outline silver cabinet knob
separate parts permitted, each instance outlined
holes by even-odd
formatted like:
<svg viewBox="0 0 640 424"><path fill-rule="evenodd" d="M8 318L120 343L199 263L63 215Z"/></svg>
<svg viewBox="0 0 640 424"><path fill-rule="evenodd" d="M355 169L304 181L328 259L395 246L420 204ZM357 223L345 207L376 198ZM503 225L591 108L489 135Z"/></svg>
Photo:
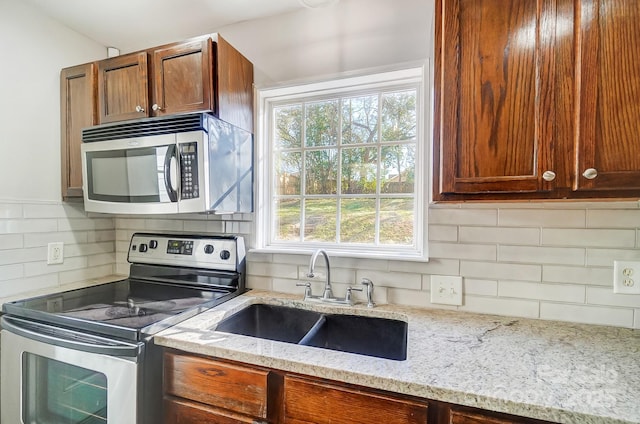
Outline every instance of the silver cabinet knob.
<svg viewBox="0 0 640 424"><path fill-rule="evenodd" d="M552 171L545 171L542 176L542 178L546 181L553 181L556 177L556 173Z"/></svg>
<svg viewBox="0 0 640 424"><path fill-rule="evenodd" d="M137 110L135 111L140 113L145 112L145 109L139 105L137 105L135 109L135 110Z"/></svg>
<svg viewBox="0 0 640 424"><path fill-rule="evenodd" d="M582 175L587 179L594 179L597 177L598 173L596 169L594 168L587 168Z"/></svg>
<svg viewBox="0 0 640 424"><path fill-rule="evenodd" d="M154 111L158 111L163 109L157 104L153 104L152 106L152 110Z"/></svg>

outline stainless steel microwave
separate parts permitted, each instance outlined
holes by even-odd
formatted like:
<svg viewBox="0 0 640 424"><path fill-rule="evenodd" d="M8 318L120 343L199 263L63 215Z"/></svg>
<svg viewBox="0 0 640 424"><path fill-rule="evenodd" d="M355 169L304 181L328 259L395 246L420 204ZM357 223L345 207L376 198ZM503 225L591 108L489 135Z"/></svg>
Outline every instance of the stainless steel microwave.
<svg viewBox="0 0 640 424"><path fill-rule="evenodd" d="M222 213L253 212L253 138L252 134L207 114L203 113L157 118L148 118L143 120L95 126L83 130L81 147L83 174L84 206L86 211L121 214L163 214L209 212Z"/></svg>

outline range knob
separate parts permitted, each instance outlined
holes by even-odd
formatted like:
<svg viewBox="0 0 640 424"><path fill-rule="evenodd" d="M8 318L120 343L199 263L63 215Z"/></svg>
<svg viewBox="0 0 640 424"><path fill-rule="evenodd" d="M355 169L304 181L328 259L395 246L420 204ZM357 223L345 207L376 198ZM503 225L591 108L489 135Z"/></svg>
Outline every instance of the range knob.
<svg viewBox="0 0 640 424"><path fill-rule="evenodd" d="M223 260L227 260L229 259L231 255L229 251L227 250L222 250L220 254L220 258Z"/></svg>
<svg viewBox="0 0 640 424"><path fill-rule="evenodd" d="M158 246L158 241L156 240L150 240L149 244L149 248L152 249L156 249Z"/></svg>
<svg viewBox="0 0 640 424"><path fill-rule="evenodd" d="M206 244L204 248L204 252L207 254L212 254L214 251L214 246L210 244Z"/></svg>
<svg viewBox="0 0 640 424"><path fill-rule="evenodd" d="M142 253L147 252L148 248L147 244L143 244L145 243L141 244L140 244L139 248L139 252Z"/></svg>

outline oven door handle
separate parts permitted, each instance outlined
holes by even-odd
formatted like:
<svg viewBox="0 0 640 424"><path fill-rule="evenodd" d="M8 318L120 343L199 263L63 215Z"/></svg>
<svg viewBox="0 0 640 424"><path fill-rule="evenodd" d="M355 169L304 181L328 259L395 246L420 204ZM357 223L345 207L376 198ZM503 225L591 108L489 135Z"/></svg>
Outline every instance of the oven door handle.
<svg viewBox="0 0 640 424"><path fill-rule="evenodd" d="M144 343L130 343L84 334L76 331L64 329L4 315L1 319L1 324L2 328L15 334L40 342L44 343L76 350L111 356L135 358L136 360L141 357L144 349ZM45 334L25 327L25 326L44 329L53 334ZM86 341L75 340L69 337L64 337L65 333L81 338Z"/></svg>

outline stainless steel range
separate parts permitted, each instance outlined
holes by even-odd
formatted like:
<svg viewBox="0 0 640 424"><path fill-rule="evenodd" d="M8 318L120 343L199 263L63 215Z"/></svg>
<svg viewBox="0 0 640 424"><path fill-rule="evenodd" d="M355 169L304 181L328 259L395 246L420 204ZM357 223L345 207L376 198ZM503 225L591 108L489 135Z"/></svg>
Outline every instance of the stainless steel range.
<svg viewBox="0 0 640 424"><path fill-rule="evenodd" d="M161 399L162 373L160 348L153 345L153 335L201 312L236 296L245 290L245 252L243 238L234 236L203 236L135 233L131 240L128 257L131 266L129 278L111 283L3 304L1 354L2 380L2 423L73 424L77 423L140 424L162 423Z"/></svg>

